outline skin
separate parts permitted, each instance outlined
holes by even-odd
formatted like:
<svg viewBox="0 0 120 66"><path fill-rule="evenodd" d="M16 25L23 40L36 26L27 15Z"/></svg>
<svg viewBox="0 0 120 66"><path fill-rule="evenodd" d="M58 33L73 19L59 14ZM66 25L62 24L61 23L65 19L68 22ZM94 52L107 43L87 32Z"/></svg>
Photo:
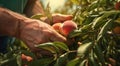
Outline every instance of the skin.
<svg viewBox="0 0 120 66"><path fill-rule="evenodd" d="M15 37L25 42L25 44L29 47L31 51L39 53L44 55L48 54L49 56L49 52L45 50L39 49L35 47L34 46L34 45L46 42L50 42L57 41L65 42L67 41L66 38L61 35L54 30L49 24L49 22L47 25L47 21L46 23L42 21L44 21L46 20L41 21L33 19L28 18L12 11L4 8L0 8L0 32L3 36L4 35ZM61 21L65 21L72 17L71 15L65 15L57 14L53 16L52 16L54 20L58 22L59 20ZM33 11L28 13L28 14L31 13L31 15L40 13L33 10L36 10L31 8L30 9ZM53 17L57 15L61 15L58 17ZM36 0L33 4L34 4L38 1ZM34 8L35 6L36 5L32 6ZM28 9L29 10L29 7L27 7ZM55 18L57 19L54 19Z"/></svg>
<svg viewBox="0 0 120 66"><path fill-rule="evenodd" d="M62 26L61 29L61 33L66 36L68 36L70 32L76 29L77 28L77 24L74 22L70 20L66 21L65 21Z"/></svg>

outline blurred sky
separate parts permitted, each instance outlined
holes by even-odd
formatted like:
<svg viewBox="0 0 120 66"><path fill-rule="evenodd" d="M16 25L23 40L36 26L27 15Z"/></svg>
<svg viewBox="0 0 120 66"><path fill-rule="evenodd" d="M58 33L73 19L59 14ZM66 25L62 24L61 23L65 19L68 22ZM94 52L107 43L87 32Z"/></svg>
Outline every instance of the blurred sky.
<svg viewBox="0 0 120 66"><path fill-rule="evenodd" d="M51 12L52 12L57 8L63 8L63 6L66 1L67 0L39 0L42 1L42 2L46 8L46 6L49 2L51 8Z"/></svg>

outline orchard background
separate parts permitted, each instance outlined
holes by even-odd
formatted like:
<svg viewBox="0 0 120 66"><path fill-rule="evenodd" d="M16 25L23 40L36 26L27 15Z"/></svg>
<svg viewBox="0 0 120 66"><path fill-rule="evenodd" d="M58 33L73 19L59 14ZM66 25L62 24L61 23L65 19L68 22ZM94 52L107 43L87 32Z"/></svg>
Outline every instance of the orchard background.
<svg viewBox="0 0 120 66"><path fill-rule="evenodd" d="M78 28L73 31L66 37L68 40L72 40L72 45L68 46L64 43L60 42L50 42L37 45L35 46L49 51L53 54L50 56L45 56L38 53L39 54L32 53L26 45L21 41L17 39L9 44L8 49L9 52L5 54L0 53L0 66L120 66L120 4L119 0L66 0L64 7L65 8L59 8L57 9L53 12L52 13L49 6L49 2L45 8L44 9L48 18L51 19L51 14L54 13L71 14L73 15L73 20L77 25ZM40 20L39 19L44 15L39 15L33 15L31 18Z"/></svg>

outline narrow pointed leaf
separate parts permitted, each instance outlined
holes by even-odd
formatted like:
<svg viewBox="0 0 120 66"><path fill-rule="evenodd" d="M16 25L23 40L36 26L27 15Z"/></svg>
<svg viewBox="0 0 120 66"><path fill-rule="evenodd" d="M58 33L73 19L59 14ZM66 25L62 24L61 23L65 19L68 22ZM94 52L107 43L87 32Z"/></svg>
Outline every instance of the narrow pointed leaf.
<svg viewBox="0 0 120 66"><path fill-rule="evenodd" d="M78 58L76 58L68 62L66 66L76 66L80 61L80 59Z"/></svg>
<svg viewBox="0 0 120 66"><path fill-rule="evenodd" d="M53 42L55 45L56 46L62 49L62 50L69 51L69 50L68 46L64 43L60 42Z"/></svg>
<svg viewBox="0 0 120 66"><path fill-rule="evenodd" d="M16 58L18 66L22 66L21 55L18 55Z"/></svg>
<svg viewBox="0 0 120 66"><path fill-rule="evenodd" d="M104 54L103 54L101 49L97 43L95 46L94 52L96 55L98 59L103 65L104 66L105 65L105 61Z"/></svg>
<svg viewBox="0 0 120 66"><path fill-rule="evenodd" d="M88 43L82 44L78 49L77 51L78 55L78 56L83 57L89 53L90 49L92 46L92 42L90 42Z"/></svg>
<svg viewBox="0 0 120 66"><path fill-rule="evenodd" d="M35 47L41 48L49 51L53 53L55 53L59 52L59 48L54 45L56 44L49 42L48 43L38 44L40 45L35 45Z"/></svg>
<svg viewBox="0 0 120 66"><path fill-rule="evenodd" d="M36 14L38 15L34 15L30 18L35 19L41 20L39 19L42 17L44 16L41 14Z"/></svg>
<svg viewBox="0 0 120 66"><path fill-rule="evenodd" d="M64 66L62 65L66 64L67 58L68 60L68 54L70 53L64 53L66 54L62 54L57 60L54 66Z"/></svg>
<svg viewBox="0 0 120 66"><path fill-rule="evenodd" d="M94 52L92 50L91 52L88 60L91 65L94 66L99 66L96 60L95 61Z"/></svg>
<svg viewBox="0 0 120 66"><path fill-rule="evenodd" d="M79 66L86 66L87 59L86 61L86 59L82 61Z"/></svg>
<svg viewBox="0 0 120 66"><path fill-rule="evenodd" d="M108 17L112 15L115 15L120 13L120 11L117 11L113 10L111 11L107 11L101 12L104 14L102 16L98 17L93 21L93 26L92 27L94 30L97 26L98 27L99 24L101 24L101 22L105 22L103 20Z"/></svg>
<svg viewBox="0 0 120 66"><path fill-rule="evenodd" d="M111 28L112 22L111 23L112 20L111 19L107 22L106 23L102 28L98 35L97 41L99 41L102 36L104 36L107 31L110 26Z"/></svg>

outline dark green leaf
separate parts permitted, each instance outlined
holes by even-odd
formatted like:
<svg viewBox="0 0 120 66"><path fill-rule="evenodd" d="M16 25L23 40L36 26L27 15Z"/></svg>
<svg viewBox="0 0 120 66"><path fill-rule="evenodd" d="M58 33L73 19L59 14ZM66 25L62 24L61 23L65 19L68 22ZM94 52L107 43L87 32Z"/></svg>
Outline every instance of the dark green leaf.
<svg viewBox="0 0 120 66"><path fill-rule="evenodd" d="M106 18L112 15L119 14L120 12L120 11L117 11L113 10L111 11L107 11L101 12L104 14L102 16L98 17L95 19L94 19L92 28L95 29L96 29L96 26L97 28L99 24L102 24L99 22L105 22L103 20L105 19L106 21L105 17Z"/></svg>
<svg viewBox="0 0 120 66"><path fill-rule="evenodd" d="M92 50L90 54L89 58L88 62L89 60L89 64L91 64L93 66L99 66L96 60L95 61L95 56L93 50Z"/></svg>
<svg viewBox="0 0 120 66"><path fill-rule="evenodd" d="M18 65L16 61L16 57L14 57L6 59L1 62L0 61L0 66L9 66L7 65L12 66L17 66Z"/></svg>
<svg viewBox="0 0 120 66"><path fill-rule="evenodd" d="M69 34L69 38L72 38L78 36L83 35L83 34L88 32L89 29L90 31L92 23L89 24L85 25L78 30L75 30Z"/></svg>
<svg viewBox="0 0 120 66"><path fill-rule="evenodd" d="M70 53L65 53L61 55L57 60L54 66L64 66L65 65L68 58L68 54Z"/></svg>
<svg viewBox="0 0 120 66"><path fill-rule="evenodd" d="M49 51L53 53L55 53L59 52L59 48L57 47L56 46L54 43L48 42L49 43L44 43L37 45L34 46L40 48L41 48Z"/></svg>
<svg viewBox="0 0 120 66"><path fill-rule="evenodd" d="M82 57L86 56L89 52L91 47L92 47L92 42L87 43L83 44L78 48L77 53L78 51L78 56Z"/></svg>
<svg viewBox="0 0 120 66"><path fill-rule="evenodd" d="M17 61L18 66L22 66L22 64L21 55L17 55L16 59Z"/></svg>
<svg viewBox="0 0 120 66"><path fill-rule="evenodd" d="M111 21L113 20L110 20L107 22L106 23L102 28L98 35L97 41L99 41L102 36L104 36L107 31L110 26L111 28L112 22Z"/></svg>
<svg viewBox="0 0 120 66"><path fill-rule="evenodd" d="M72 31L69 35L69 38L72 38L80 35L81 33L82 35L82 31L80 30L76 30Z"/></svg>
<svg viewBox="0 0 120 66"><path fill-rule="evenodd" d="M87 10L90 11L95 9L95 7L96 9L98 5L97 1L96 1L92 3Z"/></svg>
<svg viewBox="0 0 120 66"><path fill-rule="evenodd" d="M98 59L103 65L104 66L105 65L105 61L104 54L103 54L101 49L99 45L97 43L95 46L94 52Z"/></svg>
<svg viewBox="0 0 120 66"><path fill-rule="evenodd" d="M82 61L79 66L86 66L87 59L86 61L86 59Z"/></svg>
<svg viewBox="0 0 120 66"><path fill-rule="evenodd" d="M53 58L41 58L37 60L35 60L28 65L30 66L49 66L49 64L53 62Z"/></svg>
<svg viewBox="0 0 120 66"><path fill-rule="evenodd" d="M80 61L80 59L78 58L76 58L68 62L66 66L76 66Z"/></svg>
<svg viewBox="0 0 120 66"><path fill-rule="evenodd" d="M92 23L85 25L81 28L79 29L83 32L86 32L91 29Z"/></svg>
<svg viewBox="0 0 120 66"><path fill-rule="evenodd" d="M55 45L56 46L62 49L62 50L69 51L69 49L67 45L65 43L61 42L53 42Z"/></svg>

